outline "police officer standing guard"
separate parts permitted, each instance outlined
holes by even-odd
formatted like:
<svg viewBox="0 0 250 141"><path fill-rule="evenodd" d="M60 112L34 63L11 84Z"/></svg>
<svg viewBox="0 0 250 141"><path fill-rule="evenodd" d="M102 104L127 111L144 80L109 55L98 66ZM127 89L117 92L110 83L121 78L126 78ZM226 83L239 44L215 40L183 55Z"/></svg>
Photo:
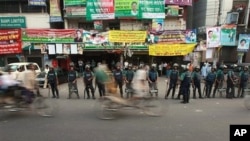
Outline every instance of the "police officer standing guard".
<svg viewBox="0 0 250 141"><path fill-rule="evenodd" d="M195 69L192 74L192 79L193 93L193 98L196 99L196 89L198 89L199 98L203 98L201 94L201 80L200 67L198 66L196 66Z"/></svg>
<svg viewBox="0 0 250 141"><path fill-rule="evenodd" d="M191 71L190 73L186 67L185 69L185 73L184 71L181 75L180 81L181 79L181 84L180 89L181 87L181 93L183 96L183 100L184 101L180 102L184 104L189 103L190 91L191 75Z"/></svg>
<svg viewBox="0 0 250 141"><path fill-rule="evenodd" d="M78 99L80 98L79 95L77 85L77 72L75 71L73 65L72 67L71 65L70 70L68 73L68 81L69 95L68 99L72 98L71 97L71 95L74 91L76 94Z"/></svg>
<svg viewBox="0 0 250 141"><path fill-rule="evenodd" d="M47 75L47 78L50 85L53 97L51 98L59 98L59 94L57 86L58 84L58 80L56 72L55 73L54 68L50 67L49 71ZM56 92L56 96L55 94Z"/></svg>
<svg viewBox="0 0 250 141"><path fill-rule="evenodd" d="M240 85L239 86L238 93L237 97L240 98L238 97L243 98L244 96L244 90L246 89L248 82L249 77L248 66L245 66L243 71L241 71L239 75L239 79Z"/></svg>
<svg viewBox="0 0 250 141"><path fill-rule="evenodd" d="M90 66L88 65L85 66L85 71L83 75L83 79L85 87L85 88L87 95L87 99L90 99L89 90L90 88L92 95L92 99L95 99L94 91L93 82L92 83L94 75L92 71L90 70Z"/></svg>
<svg viewBox="0 0 250 141"><path fill-rule="evenodd" d="M172 92L172 100L174 97L175 91L179 75L179 71L177 70L178 64L175 63L173 66L174 67L172 71L171 69L170 76L169 75L170 79L169 88L166 94L165 95L165 99L167 99L171 90L172 89L173 89Z"/></svg>
<svg viewBox="0 0 250 141"><path fill-rule="evenodd" d="M120 67L120 65L117 65L116 69L113 71L113 74L115 82L116 87L119 86L120 94L122 98L123 96L123 89L122 88L124 79L122 71Z"/></svg>

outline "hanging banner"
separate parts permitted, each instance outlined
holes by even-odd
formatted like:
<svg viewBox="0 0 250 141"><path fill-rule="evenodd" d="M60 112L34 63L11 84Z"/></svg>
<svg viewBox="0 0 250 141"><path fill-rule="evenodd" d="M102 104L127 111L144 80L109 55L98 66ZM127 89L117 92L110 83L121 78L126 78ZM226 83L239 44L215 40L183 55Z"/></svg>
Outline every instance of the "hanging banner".
<svg viewBox="0 0 250 141"><path fill-rule="evenodd" d="M60 5L60 1L54 0L50 0L50 22L62 22L63 21L61 16Z"/></svg>
<svg viewBox="0 0 250 141"><path fill-rule="evenodd" d="M207 50L206 43L204 40L201 40L197 45L194 51L206 51Z"/></svg>
<svg viewBox="0 0 250 141"><path fill-rule="evenodd" d="M119 17L117 18L124 17L129 17L134 18L132 17L136 18L138 15L139 4L139 0L115 0L115 17Z"/></svg>
<svg viewBox="0 0 250 141"><path fill-rule="evenodd" d="M248 52L249 48L250 38L250 34L241 34L240 33L239 38L238 44L237 51L242 52Z"/></svg>
<svg viewBox="0 0 250 141"><path fill-rule="evenodd" d="M220 37L221 41L221 45L228 46L235 46L236 44L236 25L222 25L221 28L221 39Z"/></svg>
<svg viewBox="0 0 250 141"><path fill-rule="evenodd" d="M164 30L164 19L153 19L152 22L152 31L159 32Z"/></svg>
<svg viewBox="0 0 250 141"><path fill-rule="evenodd" d="M99 20L100 21L94 21L94 29L97 30L102 30L103 28L103 22Z"/></svg>
<svg viewBox="0 0 250 141"><path fill-rule="evenodd" d="M84 6L86 4L86 0L62 0L64 1L64 5L65 7L76 6Z"/></svg>
<svg viewBox="0 0 250 141"><path fill-rule="evenodd" d="M99 45L103 44L107 44L108 42L108 32L101 32L99 33L100 32L85 31L84 29L83 34L83 42L86 44L93 44L98 45L99 43Z"/></svg>
<svg viewBox="0 0 250 141"><path fill-rule="evenodd" d="M211 48L218 47L222 44L220 42L220 38L221 28L219 27L209 27L211 28L206 28L207 38L207 48Z"/></svg>
<svg viewBox="0 0 250 141"><path fill-rule="evenodd" d="M46 0L28 0L28 5L33 6L46 6Z"/></svg>
<svg viewBox="0 0 250 141"><path fill-rule="evenodd" d="M149 43L153 43L151 44L158 43L190 43L196 43L196 30L172 30L156 31L158 32L151 30L147 37L148 44Z"/></svg>
<svg viewBox="0 0 250 141"><path fill-rule="evenodd" d="M141 42L141 43L145 42L146 36L146 31L126 31L114 30L110 30L109 33L109 42L114 42L131 43L136 43Z"/></svg>
<svg viewBox="0 0 250 141"><path fill-rule="evenodd" d="M195 44L156 44L154 45L150 45L149 48L149 55L156 56L177 56L186 55L194 50Z"/></svg>
<svg viewBox="0 0 250 141"><path fill-rule="evenodd" d="M80 30L68 29L22 29L22 41L26 42L39 43L71 43L75 42L75 37L76 39L79 31Z"/></svg>
<svg viewBox="0 0 250 141"><path fill-rule="evenodd" d="M165 4L170 5L180 5L185 6L183 5L192 6L192 0L165 0Z"/></svg>
<svg viewBox="0 0 250 141"><path fill-rule="evenodd" d="M21 33L21 29L0 29L0 54L13 54L20 53L22 52L21 47L22 49Z"/></svg>
<svg viewBox="0 0 250 141"><path fill-rule="evenodd" d="M166 7L167 13L166 11L166 16L178 16L179 14L179 6L177 5L171 5Z"/></svg>
<svg viewBox="0 0 250 141"><path fill-rule="evenodd" d="M86 17L87 20L106 20L113 19L115 18L114 9L114 1L112 0L87 0Z"/></svg>
<svg viewBox="0 0 250 141"><path fill-rule="evenodd" d="M165 19L165 0L139 0L139 12L138 19L153 19L157 18L161 19ZM133 3L131 5L132 9L131 14L132 13L136 13L137 12L132 12L133 11L138 11L134 9L134 7Z"/></svg>

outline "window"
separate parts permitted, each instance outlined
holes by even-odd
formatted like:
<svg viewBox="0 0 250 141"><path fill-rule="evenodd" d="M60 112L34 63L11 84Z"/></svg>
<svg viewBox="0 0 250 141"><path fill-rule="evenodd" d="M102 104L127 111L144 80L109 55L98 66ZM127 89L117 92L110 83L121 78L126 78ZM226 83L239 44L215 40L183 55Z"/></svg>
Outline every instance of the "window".
<svg viewBox="0 0 250 141"><path fill-rule="evenodd" d="M19 2L15 1L9 1L5 0L7 1L0 1L0 13L20 13L19 8Z"/></svg>
<svg viewBox="0 0 250 141"><path fill-rule="evenodd" d="M94 29L94 25L93 22L87 22L85 23L78 23L78 28L80 29L89 30L93 30Z"/></svg>
<svg viewBox="0 0 250 141"><path fill-rule="evenodd" d="M45 7L42 6L31 6L27 4L29 3L25 2L21 2L21 5L22 13L39 13L43 12L43 8Z"/></svg>

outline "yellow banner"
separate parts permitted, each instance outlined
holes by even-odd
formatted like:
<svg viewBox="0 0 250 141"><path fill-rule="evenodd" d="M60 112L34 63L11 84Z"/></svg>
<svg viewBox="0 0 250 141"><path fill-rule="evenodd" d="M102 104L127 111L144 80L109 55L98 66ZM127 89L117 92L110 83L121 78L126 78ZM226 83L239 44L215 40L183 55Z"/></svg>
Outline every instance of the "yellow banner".
<svg viewBox="0 0 250 141"><path fill-rule="evenodd" d="M155 45L150 45L149 48L149 55L156 56L179 56L186 55L194 50L194 48L196 44L153 44Z"/></svg>
<svg viewBox="0 0 250 141"><path fill-rule="evenodd" d="M109 33L109 42L117 42L132 43L136 43L145 42L146 36L146 31L126 31L114 30L110 30Z"/></svg>

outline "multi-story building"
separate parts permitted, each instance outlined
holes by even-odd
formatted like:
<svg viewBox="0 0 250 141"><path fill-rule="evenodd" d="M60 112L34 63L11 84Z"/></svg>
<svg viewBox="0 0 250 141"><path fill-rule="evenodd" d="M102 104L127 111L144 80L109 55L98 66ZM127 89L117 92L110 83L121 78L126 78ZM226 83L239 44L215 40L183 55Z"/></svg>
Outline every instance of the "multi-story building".
<svg viewBox="0 0 250 141"><path fill-rule="evenodd" d="M194 0L193 7L190 7L189 11L193 13L193 16L189 19L187 24L189 28L194 28L198 29L198 41L205 41L207 38L206 28L211 27L222 27L225 25L231 25L235 24L237 30L237 34L235 44L227 45L221 45L213 49L213 58L206 58L206 51L203 51L202 54L203 57L201 61L219 62L221 61L233 63L237 62L240 58L237 51L238 41L238 35L241 33L247 33L249 27L248 24L248 18L249 14L248 7L248 0ZM249 62L249 52L244 55L242 62ZM221 38L225 38L222 35Z"/></svg>

